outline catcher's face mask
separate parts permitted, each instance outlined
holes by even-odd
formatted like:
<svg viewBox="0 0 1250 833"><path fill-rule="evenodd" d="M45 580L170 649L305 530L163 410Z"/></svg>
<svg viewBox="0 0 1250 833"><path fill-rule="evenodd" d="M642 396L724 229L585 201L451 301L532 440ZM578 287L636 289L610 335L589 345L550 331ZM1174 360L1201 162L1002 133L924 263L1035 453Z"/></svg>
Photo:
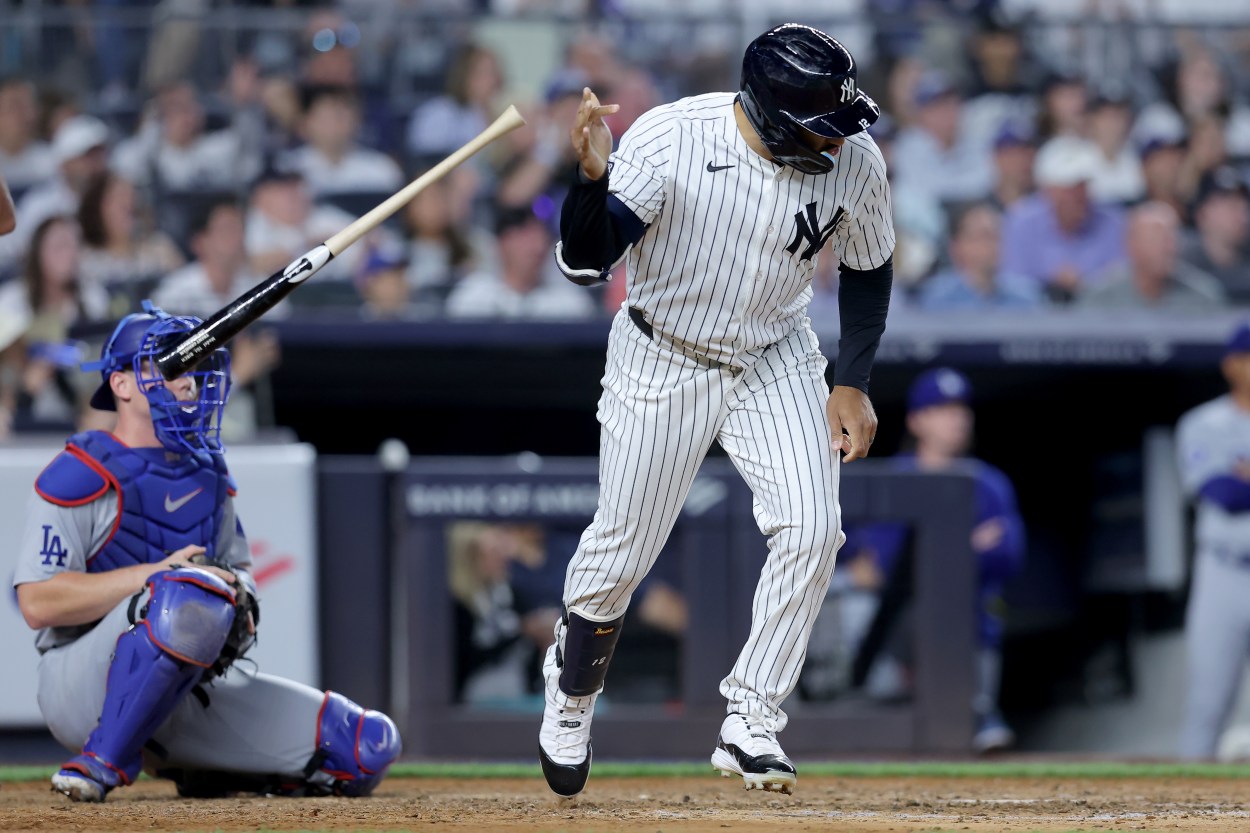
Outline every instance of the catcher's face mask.
<svg viewBox="0 0 1250 833"><path fill-rule="evenodd" d="M133 359L133 369L138 386L148 400L153 426L158 439L169 451L220 454L224 450L220 441L221 419L230 391L230 355L223 349L216 350L194 369L173 382L167 383L156 369L155 359L201 322L195 318L170 316L162 313L145 335L140 349Z"/></svg>

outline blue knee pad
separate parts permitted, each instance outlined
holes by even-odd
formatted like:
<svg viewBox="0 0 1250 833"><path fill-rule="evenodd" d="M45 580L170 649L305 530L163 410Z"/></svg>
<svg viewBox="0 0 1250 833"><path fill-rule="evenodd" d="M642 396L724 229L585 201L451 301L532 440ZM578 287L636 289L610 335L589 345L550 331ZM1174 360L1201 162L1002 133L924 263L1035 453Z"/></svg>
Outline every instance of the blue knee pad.
<svg viewBox="0 0 1250 833"><path fill-rule="evenodd" d="M221 651L234 616L234 595L227 583L215 575L195 568L158 572L149 579L150 596L140 621L119 637L109 669L104 705L98 723L84 746L83 753L101 761L110 773L117 773L117 784L129 784L141 770L141 749Z"/></svg>
<svg viewBox="0 0 1250 833"><path fill-rule="evenodd" d="M373 710L366 710L341 694L327 691L319 716L317 735L317 749L304 773L309 784L337 795L356 797L369 795L383 779L390 765L402 753L402 742L396 726L388 716Z"/></svg>

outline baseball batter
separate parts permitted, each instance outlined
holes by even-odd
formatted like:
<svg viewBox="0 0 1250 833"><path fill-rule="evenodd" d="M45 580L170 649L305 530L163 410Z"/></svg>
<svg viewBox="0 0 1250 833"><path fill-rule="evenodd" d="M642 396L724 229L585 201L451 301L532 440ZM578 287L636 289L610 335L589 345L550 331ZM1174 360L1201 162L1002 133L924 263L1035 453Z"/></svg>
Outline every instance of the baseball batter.
<svg viewBox="0 0 1250 833"><path fill-rule="evenodd" d="M867 393L870 368L887 317L894 237L885 167L875 143L864 132L880 115L876 104L857 87L855 63L843 45L819 30L791 23L761 34L745 51L741 90L682 99L642 115L616 148L602 117L616 110L586 89L571 135L579 160L578 182L564 202L556 260L569 279L588 285L606 279L609 268L627 254L628 296L612 325L598 416L601 426L599 506L568 567L556 642L545 658L546 700L540 735L540 762L552 791L569 797L583 789L591 766L591 718L632 594L666 541L710 444L719 441L754 492L754 514L771 550L754 596L750 636L721 687L729 706L711 762L726 775L742 776L747 787L792 792L797 773L775 737L787 725L782 703L796 684L811 627L831 578L842 540L838 502L838 451L849 461L867 454L877 422ZM815 260L830 237L839 258L841 334L832 395L825 378L826 362L806 315Z"/></svg>
<svg viewBox="0 0 1250 833"><path fill-rule="evenodd" d="M52 734L75 754L52 779L53 788L76 801L103 801L111 789L132 783L142 769L175 780L183 796L211 797L237 792L368 795L402 749L395 724L384 714L364 709L343 696L230 664L251 646L258 617L248 546L233 506L234 487L226 469L219 440L220 417L229 393L229 355L219 350L200 369L165 384L152 359L199 323L199 319L174 317L146 304L147 311L124 317L104 346L101 360L83 368L101 370L102 380L91 405L118 413L115 431L78 433L38 477L30 502L14 582L22 615L39 633L38 701Z"/></svg>
<svg viewBox="0 0 1250 833"><path fill-rule="evenodd" d="M1228 342L1221 366L1231 392L1190 411L1181 418L1177 431L1180 472L1185 490L1196 500L1196 547L1193 578L1187 610L1188 696L1181 741L1181 755L1193 759L1213 758L1236 698L1250 645L1250 560L1250 322L1237 328Z"/></svg>

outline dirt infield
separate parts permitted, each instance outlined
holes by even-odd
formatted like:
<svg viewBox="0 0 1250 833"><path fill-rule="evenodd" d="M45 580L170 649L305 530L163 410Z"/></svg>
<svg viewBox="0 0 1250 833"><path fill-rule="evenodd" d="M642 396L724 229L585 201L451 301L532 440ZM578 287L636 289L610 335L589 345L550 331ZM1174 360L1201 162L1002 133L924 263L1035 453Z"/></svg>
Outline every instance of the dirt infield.
<svg viewBox="0 0 1250 833"><path fill-rule="evenodd" d="M1171 779L863 778L801 777L794 797L747 792L737 783L710 775L706 777L638 778L595 778L577 801L555 800L540 779L392 779L368 800L247 798L200 801L179 800L170 784L148 781L113 794L105 805L74 805L49 791L46 781L0 785L0 831L40 831L446 830L550 832L671 831L851 831L990 830L998 831L1171 830L1250 830L1250 782L1238 779Z"/></svg>

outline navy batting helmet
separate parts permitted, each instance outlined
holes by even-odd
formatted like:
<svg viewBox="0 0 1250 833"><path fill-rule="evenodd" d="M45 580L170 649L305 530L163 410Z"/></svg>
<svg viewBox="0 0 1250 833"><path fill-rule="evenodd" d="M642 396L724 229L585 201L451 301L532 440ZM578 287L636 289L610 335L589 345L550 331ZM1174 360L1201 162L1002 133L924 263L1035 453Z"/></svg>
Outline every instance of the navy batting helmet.
<svg viewBox="0 0 1250 833"><path fill-rule="evenodd" d="M790 23L772 29L755 39L745 51L739 101L747 118L775 160L807 174L828 173L832 168L832 158L816 151L804 139L803 130L825 139L844 137L867 130L880 117L880 109L870 97L858 89L856 65L849 51L839 42L823 32L808 26Z"/></svg>

